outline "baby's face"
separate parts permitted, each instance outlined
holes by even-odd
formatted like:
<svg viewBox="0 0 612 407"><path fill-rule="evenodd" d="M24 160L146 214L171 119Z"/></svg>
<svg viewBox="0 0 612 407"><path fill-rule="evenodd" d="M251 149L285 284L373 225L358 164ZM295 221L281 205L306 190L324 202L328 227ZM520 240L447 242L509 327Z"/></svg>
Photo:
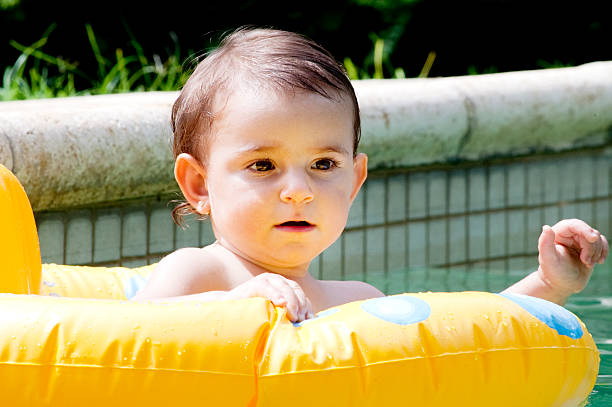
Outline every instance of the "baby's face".
<svg viewBox="0 0 612 407"><path fill-rule="evenodd" d="M367 159L362 153L353 158L353 115L351 103L347 100L336 102L311 93L281 96L267 92L243 92L231 96L215 123L206 161L206 182L210 200L212 225L219 243L239 255L271 271L292 275L292 269L303 267L338 238L345 226L350 205L365 178Z"/></svg>

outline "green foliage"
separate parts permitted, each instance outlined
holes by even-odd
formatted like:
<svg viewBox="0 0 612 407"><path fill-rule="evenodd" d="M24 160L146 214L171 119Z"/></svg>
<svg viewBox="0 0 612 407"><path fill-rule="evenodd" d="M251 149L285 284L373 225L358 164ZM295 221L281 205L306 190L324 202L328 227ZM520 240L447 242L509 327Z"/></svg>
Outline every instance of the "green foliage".
<svg viewBox="0 0 612 407"><path fill-rule="evenodd" d="M558 60L554 60L553 62L548 62L544 60L540 59L536 62L537 66L541 68L547 69L552 68L556 68L571 67L575 65L576 64L570 63L564 63Z"/></svg>
<svg viewBox="0 0 612 407"><path fill-rule="evenodd" d="M372 33L371 38L373 42L373 50L364 61L360 69L354 63L351 58L346 57L343 62L345 68L350 79L354 80L363 79L405 78L406 76L404 69L400 67L393 67L390 58L393 48L394 42L383 39ZM436 52L430 51L418 77L427 77L430 71L436 56ZM392 45L388 46L389 42Z"/></svg>
<svg viewBox="0 0 612 407"><path fill-rule="evenodd" d="M170 34L175 46L174 50L163 62L159 54L147 59L139 42L132 38L130 44L134 49L135 55L126 56L121 48L116 48L112 59L102 54L93 30L89 24L85 26L87 34L98 68L97 78L92 78L78 69L78 63L49 55L42 50L55 26L54 24L44 33L42 38L28 47L11 39L10 44L22 53L14 64L5 68L0 93L0 100L11 100L114 93L137 91L155 91L178 90L187 79L188 73L181 63L180 50L178 46L178 40L174 34ZM78 89L75 85L76 79L85 85Z"/></svg>
<svg viewBox="0 0 612 407"><path fill-rule="evenodd" d="M468 75L475 75L486 74L497 73L499 72L497 68L498 67L492 66L487 67L480 70L475 66L471 64L468 68Z"/></svg>
<svg viewBox="0 0 612 407"><path fill-rule="evenodd" d="M385 45L384 39L372 34L371 38L373 41L373 50L364 61L361 68L358 68L349 57L344 58L343 64L350 79L354 80L363 79L382 79L386 77L397 78L404 78L405 74L403 68L393 68L390 61L391 47Z"/></svg>
<svg viewBox="0 0 612 407"><path fill-rule="evenodd" d="M0 0L0 10L7 10L15 7L18 5L19 5L21 0Z"/></svg>
<svg viewBox="0 0 612 407"><path fill-rule="evenodd" d="M5 68L0 93L0 100L13 100L102 94L138 91L163 91L180 89L188 77L189 71L182 65L178 39L175 34L169 33L175 45L173 52L163 61L158 54L150 58L146 56L142 47L129 30L131 53L127 54L120 48L115 49L114 54L111 58L103 54L92 26L86 23L85 27L91 50L97 66L96 77L91 77L79 69L79 63L45 53L42 49L48 42L55 25L51 25L45 32L40 40L28 46L11 39L10 45L22 53L13 65ZM350 58L345 58L344 65L351 79L384 78L405 78L405 71L401 68L392 67L390 56L395 44L395 38L392 34L388 40L371 33L373 48L361 67L357 67ZM431 66L430 63L426 70L424 77Z"/></svg>
<svg viewBox="0 0 612 407"><path fill-rule="evenodd" d="M389 10L387 9L395 10L401 7L413 5L421 0L353 0L353 3L364 6L369 6L379 10Z"/></svg>
<svg viewBox="0 0 612 407"><path fill-rule="evenodd" d="M57 58L44 53L39 49L46 44L50 33L55 28L52 24L46 31L41 39L29 46L24 46L12 40L11 45L22 52L13 65L5 68L0 89L0 100L8 100L68 96L78 94L74 88L74 74L77 70L75 65L61 58ZM58 71L53 76L49 76L49 66L55 67Z"/></svg>
<svg viewBox="0 0 612 407"><path fill-rule="evenodd" d="M164 91L179 90L188 78L189 70L183 66L177 35L169 33L175 47L164 60L156 54L151 57L146 56L142 46L128 29L130 50L128 54L121 48L116 48L111 57L104 55L91 25L85 24L86 33L97 68L97 72L93 78L80 70L78 62L50 55L41 49L49 42L49 38L55 27L54 23L43 33L42 38L28 46L11 39L10 45L21 52L14 64L5 68L0 86L0 100L11 100L103 94L137 91ZM380 35L371 32L372 50L358 66L347 56L343 62L349 77L354 80L363 79L406 78L404 68L392 66L391 55L402 32L403 27L390 28ZM418 77L427 77L436 58L436 52L430 51ZM479 69L473 65L468 68L469 75L494 73L499 72L495 66ZM550 63L539 59L538 65L543 68L551 68L571 66L557 61Z"/></svg>

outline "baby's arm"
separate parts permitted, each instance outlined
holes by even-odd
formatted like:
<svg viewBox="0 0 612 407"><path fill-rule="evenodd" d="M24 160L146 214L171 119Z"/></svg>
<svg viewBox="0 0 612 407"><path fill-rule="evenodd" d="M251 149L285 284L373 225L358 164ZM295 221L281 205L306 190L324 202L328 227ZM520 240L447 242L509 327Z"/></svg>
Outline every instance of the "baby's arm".
<svg viewBox="0 0 612 407"><path fill-rule="evenodd" d="M174 252L162 259L153 272L146 286L131 299L136 301L149 300L178 301L205 301L228 300L255 297L263 297L269 299L274 305L287 307L287 317L294 322L313 317L312 306L300 286L295 282L277 274L271 273L260 274L234 287L228 281L224 265L213 255L201 249L193 248L186 248Z"/></svg>
<svg viewBox="0 0 612 407"><path fill-rule="evenodd" d="M608 254L609 249L606 237L579 219L567 219L559 222L552 227L544 226L538 242L540 268L504 291L506 292L524 294L541 298L563 305L571 294L582 291L589 281L595 263L603 263Z"/></svg>

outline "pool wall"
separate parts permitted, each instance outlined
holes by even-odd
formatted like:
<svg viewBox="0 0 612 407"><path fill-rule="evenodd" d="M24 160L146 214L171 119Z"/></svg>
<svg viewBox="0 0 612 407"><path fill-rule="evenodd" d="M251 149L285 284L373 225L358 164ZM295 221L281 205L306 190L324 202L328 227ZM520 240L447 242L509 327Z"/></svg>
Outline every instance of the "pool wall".
<svg viewBox="0 0 612 407"><path fill-rule="evenodd" d="M312 264L312 272L326 278L359 279L371 281L389 293L419 289L413 282L434 277L431 269L454 270L488 269L490 274L502 273L502 281L516 278L512 273L523 273L536 263L537 238L542 224L551 224L562 218L580 217L611 236L612 232L612 62L597 62L577 67L448 78L354 81L362 114L363 132L360 150L370 155L370 176L352 208L344 235ZM150 263L178 247L206 244L214 239L208 222L192 221L185 231L171 224L169 200L179 198L172 173L170 109L177 92L142 93L0 103L0 162L13 171L22 182L35 210L43 262L132 266ZM466 284L445 275L450 289Z"/></svg>

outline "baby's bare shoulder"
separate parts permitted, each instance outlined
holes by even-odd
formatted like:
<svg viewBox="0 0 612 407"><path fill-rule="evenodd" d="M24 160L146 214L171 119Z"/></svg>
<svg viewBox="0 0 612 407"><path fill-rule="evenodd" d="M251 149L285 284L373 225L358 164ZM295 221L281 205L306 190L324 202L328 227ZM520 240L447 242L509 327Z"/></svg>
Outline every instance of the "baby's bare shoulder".
<svg viewBox="0 0 612 407"><path fill-rule="evenodd" d="M159 262L153 271L147 285L141 294L151 298L188 295L206 291L226 290L223 262L212 253L201 248L182 248L168 255Z"/></svg>
<svg viewBox="0 0 612 407"><path fill-rule="evenodd" d="M350 302L385 296L382 292L375 287L367 283L360 281L322 281L328 298L334 298L334 305L338 305Z"/></svg>

